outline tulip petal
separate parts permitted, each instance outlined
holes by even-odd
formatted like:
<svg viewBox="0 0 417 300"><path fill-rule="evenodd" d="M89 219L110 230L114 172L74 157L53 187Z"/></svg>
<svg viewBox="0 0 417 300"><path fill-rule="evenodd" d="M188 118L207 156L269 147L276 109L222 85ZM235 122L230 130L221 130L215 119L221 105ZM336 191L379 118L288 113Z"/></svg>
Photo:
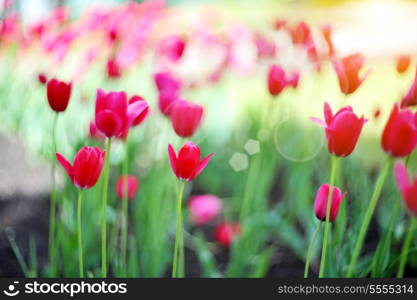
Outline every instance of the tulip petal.
<svg viewBox="0 0 417 300"><path fill-rule="evenodd" d="M63 167L66 171L69 177L72 182L74 181L74 171L72 166L68 160L62 155L60 153L56 153L56 156L57 160Z"/></svg>
<svg viewBox="0 0 417 300"><path fill-rule="evenodd" d="M168 152L170 163L172 169L175 174L177 173L176 169L177 161L177 157L175 152L171 144L169 144L168 147Z"/></svg>
<svg viewBox="0 0 417 300"><path fill-rule="evenodd" d="M322 127L327 128L327 124L322 120L318 118L314 117L310 117L310 120Z"/></svg>
<svg viewBox="0 0 417 300"><path fill-rule="evenodd" d="M196 170L195 171L194 178L200 174L204 169L207 165L211 158L214 154L214 153L208 155L200 161L198 165Z"/></svg>
<svg viewBox="0 0 417 300"><path fill-rule="evenodd" d="M328 125L330 124L333 118L333 115L332 110L328 102L325 102L324 105L324 115L327 126Z"/></svg>

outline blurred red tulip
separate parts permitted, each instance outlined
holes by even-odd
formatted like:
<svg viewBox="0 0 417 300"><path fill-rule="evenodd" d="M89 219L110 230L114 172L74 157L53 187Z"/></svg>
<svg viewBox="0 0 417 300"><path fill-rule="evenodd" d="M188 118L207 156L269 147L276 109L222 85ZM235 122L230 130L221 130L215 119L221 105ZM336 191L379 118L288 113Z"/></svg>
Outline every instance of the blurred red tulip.
<svg viewBox="0 0 417 300"><path fill-rule="evenodd" d="M332 39L332 27L329 25L325 25L321 27L321 32L325 41L327 45L328 51L328 55L331 57L335 55L335 51Z"/></svg>
<svg viewBox="0 0 417 300"><path fill-rule="evenodd" d="M411 61L411 57L408 55L402 55L398 57L396 63L396 68L398 73L402 73L406 72L410 65Z"/></svg>
<svg viewBox="0 0 417 300"><path fill-rule="evenodd" d="M116 190L118 198L123 199L125 188L125 184L127 184L127 198L129 199L133 199L136 195L138 189L139 183L138 179L135 176L131 175L123 175L118 178L116 185Z"/></svg>
<svg viewBox="0 0 417 300"><path fill-rule="evenodd" d="M60 112L65 111L68 105L69 101L71 95L72 83L67 83L54 78L47 83L47 98L50 106L56 113Z"/></svg>
<svg viewBox="0 0 417 300"><path fill-rule="evenodd" d="M96 147L82 147L78 152L74 160L74 164L72 166L60 153L56 153L56 157L59 163L63 166L67 173L70 179L75 186L79 188L86 189L93 187L97 181L100 176L104 161L105 152Z"/></svg>
<svg viewBox="0 0 417 300"><path fill-rule="evenodd" d="M113 58L114 59L109 59L106 65L106 70L108 78L113 79L119 78L121 75L121 69L117 61Z"/></svg>
<svg viewBox="0 0 417 300"><path fill-rule="evenodd" d="M295 72L288 80L287 78L287 85L291 86L296 89L298 86L300 77L300 73L299 72Z"/></svg>
<svg viewBox="0 0 417 300"><path fill-rule="evenodd" d="M407 170L404 164L399 161L395 166L394 171L398 187L402 195L404 201L406 205L410 212L417 216L417 177L410 181Z"/></svg>
<svg viewBox="0 0 417 300"><path fill-rule="evenodd" d="M202 106L188 102L184 100L179 100L175 102L171 111L171 120L174 130L178 136L186 138L187 137L191 137L200 126L204 110Z"/></svg>
<svg viewBox="0 0 417 300"><path fill-rule="evenodd" d="M395 105L384 129L382 137L382 146L385 152L394 157L404 157L409 155L415 148L417 144L417 113L413 113L411 110L405 109L401 110L398 105Z"/></svg>
<svg viewBox="0 0 417 300"><path fill-rule="evenodd" d="M339 60L334 61L333 64L335 70L338 77L340 88L343 93L347 95L354 93L366 78L367 74L359 78L359 73L364 64L364 57L359 54L353 54L343 58Z"/></svg>
<svg viewBox="0 0 417 300"><path fill-rule="evenodd" d="M380 108L376 108L374 112L374 119L378 119L380 117L381 113L381 109Z"/></svg>
<svg viewBox="0 0 417 300"><path fill-rule="evenodd" d="M181 82L173 77L168 73L156 73L154 76L155 83L157 88L159 92L158 105L160 110L164 115L169 116L174 102L178 100L181 89Z"/></svg>
<svg viewBox="0 0 417 300"><path fill-rule="evenodd" d="M280 66L273 64L269 69L267 81L269 93L273 96L276 96L280 94L284 89L287 85L287 81L286 77L285 72Z"/></svg>
<svg viewBox="0 0 417 300"><path fill-rule="evenodd" d="M217 197L213 195L197 195L199 196L194 196L190 198L189 203L190 216L191 222L198 225L202 225L207 223L213 220L220 212L222 208L222 201Z"/></svg>
<svg viewBox="0 0 417 300"><path fill-rule="evenodd" d="M262 35L258 33L254 36L254 42L257 48L258 58L262 59L263 58L270 58L274 57L276 52L276 48L275 44Z"/></svg>
<svg viewBox="0 0 417 300"><path fill-rule="evenodd" d="M237 223L228 223L224 222L217 225L214 231L214 237L217 243L218 243L223 246L228 247L230 246L235 238L241 234L241 225Z"/></svg>
<svg viewBox="0 0 417 300"><path fill-rule="evenodd" d="M168 58L170 61L175 62L179 60L182 56L184 52L186 44L184 40L179 36L177 35L172 35L174 36L169 36L161 40L158 45L157 50L158 55Z"/></svg>
<svg viewBox="0 0 417 300"><path fill-rule="evenodd" d="M402 99L401 103L401 107L408 107L417 105L417 71L414 80L409 89L407 93Z"/></svg>
<svg viewBox="0 0 417 300"><path fill-rule="evenodd" d="M287 21L282 19L277 19L274 21L273 28L276 30L278 30L286 28L287 24Z"/></svg>
<svg viewBox="0 0 417 300"><path fill-rule="evenodd" d="M314 211L317 218L322 221L326 221L327 211L327 205L329 200L330 184L324 184L320 186L317 192L314 203ZM333 185L332 191L332 195L330 211L330 220L331 222L335 220L338 214L340 204L344 197L346 193L342 194L341 190Z"/></svg>
<svg viewBox="0 0 417 300"><path fill-rule="evenodd" d="M168 151L170 162L171 167L175 175L180 179L184 180L189 181L193 180L196 176L200 174L207 165L209 161L213 154L209 154L209 155L200 160L200 148L196 145L191 142L186 142L184 146L180 149L177 156L172 146L169 143Z"/></svg>
<svg viewBox="0 0 417 300"><path fill-rule="evenodd" d="M326 101L324 107L325 122L316 118L310 118L315 122L325 128L327 142L328 144L328 150L331 154L344 157L350 155L353 151L356 145L363 126L366 121L363 117L359 118L353 111L351 106L341 108L334 116L330 106Z"/></svg>
<svg viewBox="0 0 417 300"><path fill-rule="evenodd" d="M39 73L38 76L38 81L43 85L45 85L47 82L47 78L45 74L41 73Z"/></svg>
<svg viewBox="0 0 417 300"><path fill-rule="evenodd" d="M95 118L95 123L98 129L107 137L117 137L122 134L127 125L128 120L127 113L127 97L125 92L110 92L106 94L103 90L99 89L98 88L96 97Z"/></svg>
<svg viewBox="0 0 417 300"><path fill-rule="evenodd" d="M301 44L305 45L309 44L312 39L311 30L307 23L300 21L296 26L289 29L289 32L291 36L292 40L294 44Z"/></svg>

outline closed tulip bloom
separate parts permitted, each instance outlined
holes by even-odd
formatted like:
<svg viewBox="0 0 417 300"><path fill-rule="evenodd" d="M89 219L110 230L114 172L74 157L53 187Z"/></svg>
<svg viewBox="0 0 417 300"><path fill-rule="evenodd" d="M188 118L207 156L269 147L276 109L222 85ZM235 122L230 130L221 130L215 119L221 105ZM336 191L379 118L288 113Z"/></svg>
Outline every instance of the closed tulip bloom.
<svg viewBox="0 0 417 300"><path fill-rule="evenodd" d="M74 160L73 166L60 153L56 153L56 157L59 163L63 166L72 182L77 188L86 189L93 187L97 182L100 176L104 162L105 152L96 147L82 147L78 152Z"/></svg>
<svg viewBox="0 0 417 300"><path fill-rule="evenodd" d="M54 111L58 113L66 110L70 99L72 86L72 82L68 83L52 78L47 84L47 96L48 102L50 106Z"/></svg>
<svg viewBox="0 0 417 300"><path fill-rule="evenodd" d="M201 123L203 114L203 107L199 105L195 104L182 100L178 100L173 106L171 113L171 120L174 130L178 136L183 137L191 137L199 127Z"/></svg>
<svg viewBox="0 0 417 300"><path fill-rule="evenodd" d="M139 186L139 182L137 178L135 176L131 175L123 175L118 178L116 185L116 190L118 198L123 199L124 195L125 195L124 190L125 192L125 185L127 182L127 198L129 199L133 199L136 195Z"/></svg>
<svg viewBox="0 0 417 300"><path fill-rule="evenodd" d="M417 216L417 176L410 182L407 170L404 164L399 161L395 166L394 170L397 184L408 210L416 216Z"/></svg>
<svg viewBox="0 0 417 300"><path fill-rule="evenodd" d="M359 118L353 111L351 106L341 108L334 116L329 104L326 102L324 105L324 110L325 122L316 118L311 118L312 120L325 128L326 137L328 145L328 150L332 155L344 157L350 155L353 151L357 143L363 126L366 121L363 117Z"/></svg>
<svg viewBox="0 0 417 300"><path fill-rule="evenodd" d="M347 95L354 93L360 86L367 76L368 75L360 76L359 73L362 68L364 64L364 57L359 54L352 54L334 62L333 64L339 81L340 88L343 93Z"/></svg>
<svg viewBox="0 0 417 300"><path fill-rule="evenodd" d="M413 113L411 110L405 109L400 109L398 105L395 105L384 129L382 137L382 146L385 152L394 157L404 157L409 155L415 148L417 144L417 113Z"/></svg>
<svg viewBox="0 0 417 300"><path fill-rule="evenodd" d="M127 97L125 92L110 92L106 94L103 90L99 89L97 91L95 113L95 123L97 127L105 136L110 138L115 137L121 135L128 121L127 114Z"/></svg>
<svg viewBox="0 0 417 300"><path fill-rule="evenodd" d="M396 68L398 73L402 73L406 72L409 67L409 66L411 62L411 57L408 55L402 55L398 57L396 63Z"/></svg>
<svg viewBox="0 0 417 300"><path fill-rule="evenodd" d="M193 223L198 225L202 225L207 223L213 220L220 212L222 208L222 201L217 197L213 195L199 195L191 197L189 202L190 218Z"/></svg>
<svg viewBox="0 0 417 300"><path fill-rule="evenodd" d="M272 65L269 70L267 80L268 88L269 92L272 96L276 96L280 94L285 88L287 85L287 81L285 71L280 66L276 65Z"/></svg>
<svg viewBox="0 0 417 300"><path fill-rule="evenodd" d="M224 222L217 225L214 231L214 237L217 243L223 246L228 247L231 245L235 238L241 234L241 225L237 223L228 223Z"/></svg>
<svg viewBox="0 0 417 300"><path fill-rule="evenodd" d="M314 205L314 211L317 218L322 221L326 221L327 211L327 206L329 199L330 184L323 184L318 190L315 198ZM332 195L330 211L330 216L329 220L332 222L335 220L338 214L340 204L344 197L346 193L342 194L341 190L333 185L332 191Z"/></svg>
<svg viewBox="0 0 417 300"><path fill-rule="evenodd" d="M139 125L145 120L149 113L149 108L148 104L141 96L135 95L130 98L128 108L128 115L133 114L129 117L132 118L132 122L131 126L137 126Z"/></svg>
<svg viewBox="0 0 417 300"><path fill-rule="evenodd" d="M170 162L171 167L175 175L180 179L184 180L189 181L193 180L196 176L200 174L207 165L209 161L213 154L209 154L209 155L200 160L200 148L196 145L191 142L187 142L179 151L177 156L172 146L170 144L168 147L168 151Z"/></svg>
<svg viewBox="0 0 417 300"><path fill-rule="evenodd" d="M113 58L107 61L106 67L106 71L108 78L115 79L115 78L119 78L121 75L121 70L119 65L117 61Z"/></svg>
<svg viewBox="0 0 417 300"><path fill-rule="evenodd" d="M43 85L45 85L47 82L47 78L45 74L43 73L39 73L38 76L38 81Z"/></svg>

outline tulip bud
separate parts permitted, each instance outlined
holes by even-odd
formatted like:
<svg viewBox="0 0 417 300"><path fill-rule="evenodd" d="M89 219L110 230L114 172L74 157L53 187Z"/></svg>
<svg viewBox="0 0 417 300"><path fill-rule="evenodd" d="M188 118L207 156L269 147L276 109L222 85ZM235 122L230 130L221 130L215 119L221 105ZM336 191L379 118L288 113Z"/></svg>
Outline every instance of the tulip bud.
<svg viewBox="0 0 417 300"><path fill-rule="evenodd" d="M56 153L56 157L59 163L63 166L67 173L70 179L75 186L82 189L87 189L93 187L97 182L100 176L101 172L104 162L105 152L96 147L82 147L78 152L74 160L73 166L59 153Z"/></svg>
<svg viewBox="0 0 417 300"><path fill-rule="evenodd" d="M198 225L202 225L207 223L213 220L220 212L222 208L222 204L221 200L217 197L213 195L200 195L191 197L189 202L190 218L193 223Z"/></svg>
<svg viewBox="0 0 417 300"><path fill-rule="evenodd" d="M115 59L109 59L107 62L106 67L106 71L108 78L113 79L115 79L121 77L121 69L118 63Z"/></svg>
<svg viewBox="0 0 417 300"><path fill-rule="evenodd" d="M314 211L317 218L322 221L326 221L327 211L327 205L329 200L329 196L330 184L323 184L318 190L315 198L314 205ZM338 214L340 204L344 197L346 193L342 195L341 190L333 185L332 191L332 195L330 211L330 221L333 222L336 218Z"/></svg>
<svg viewBox="0 0 417 300"><path fill-rule="evenodd" d="M354 93L360 86L367 76L367 74L359 78L359 73L364 63L364 57L359 54L353 54L338 60L334 61L333 65L336 72L338 78L341 91L346 95Z"/></svg>
<svg viewBox="0 0 417 300"><path fill-rule="evenodd" d="M398 73L402 73L406 72L409 67L409 66L411 62L411 57L408 55L402 55L398 57L396 63L396 68Z"/></svg>
<svg viewBox="0 0 417 300"><path fill-rule="evenodd" d="M47 83L47 96L48 102L50 106L54 111L58 113L66 110L68 105L71 94L72 83L66 83L62 81L58 81L58 80L54 78Z"/></svg>
<svg viewBox="0 0 417 300"><path fill-rule="evenodd" d="M196 145L191 142L187 142L179 151L177 156L172 146L170 144L168 147L168 153L171 167L175 175L180 179L189 181L193 180L196 176L200 174L207 165L209 161L213 154L210 154L204 158L200 160L200 148Z"/></svg>
<svg viewBox="0 0 417 300"><path fill-rule="evenodd" d="M183 100L178 100L173 106L171 113L171 120L174 130L178 136L183 137L191 137L198 128L200 126L203 114L203 107Z"/></svg>
<svg viewBox="0 0 417 300"><path fill-rule="evenodd" d="M280 66L276 65L272 65L269 70L267 80L269 93L273 96L277 96L278 95L283 91L287 84L287 82L285 72Z"/></svg>
<svg viewBox="0 0 417 300"><path fill-rule="evenodd" d="M410 181L407 170L404 164L399 161L395 166L394 171L397 184L407 208L412 213L417 217L417 177Z"/></svg>
<svg viewBox="0 0 417 300"><path fill-rule="evenodd" d="M409 155L415 148L417 144L417 113L414 113L410 110L406 109L400 110L399 106L395 105L384 129L382 137L382 146L385 152L394 157L404 157Z"/></svg>
<svg viewBox="0 0 417 300"><path fill-rule="evenodd" d="M39 73L38 76L38 82L39 80L40 84L45 85L47 82L47 78L45 74L41 73Z"/></svg>
<svg viewBox="0 0 417 300"><path fill-rule="evenodd" d="M136 195L138 189L139 183L138 179L134 176L132 175L129 175L125 176L120 176L116 184L116 190L118 198L123 199L125 194L125 186L127 183L127 198L129 199L133 199Z"/></svg>
<svg viewBox="0 0 417 300"><path fill-rule="evenodd" d="M366 121L363 117L359 118L356 114L353 113L352 107L348 106L341 109L334 115L333 114L329 104L326 102L324 106L324 110L325 122L316 118L310 118L315 122L325 128L327 142L328 144L328 150L331 154L344 157L350 155L353 151L357 143L363 126Z"/></svg>
<svg viewBox="0 0 417 300"><path fill-rule="evenodd" d="M216 242L223 246L228 247L230 246L235 238L241 234L241 225L237 223L228 223L224 222L217 225L214 232L214 235Z"/></svg>

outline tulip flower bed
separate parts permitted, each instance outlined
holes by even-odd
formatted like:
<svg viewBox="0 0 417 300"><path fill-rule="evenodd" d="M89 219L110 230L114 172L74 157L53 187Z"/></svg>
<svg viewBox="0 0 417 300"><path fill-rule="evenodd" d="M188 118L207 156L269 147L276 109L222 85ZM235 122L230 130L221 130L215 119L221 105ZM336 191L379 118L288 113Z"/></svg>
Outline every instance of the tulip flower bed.
<svg viewBox="0 0 417 300"><path fill-rule="evenodd" d="M22 252L14 240L10 241L24 276L69 277L301 277L400 277L417 275L417 179L417 117L414 107L417 103L417 75L414 59L407 55L383 60L369 59L358 53L341 56L332 41L332 27L274 17L259 24L234 20L219 6L208 10L189 7L169 8L161 1L146 1L141 4L130 2L113 7L92 7L73 20L66 8L58 8L36 24L22 24L11 7L7 9L0 28L0 100L1 134L18 136L36 162L49 164L52 180L47 211L49 215L47 245L32 244L32 249L45 248L44 253L34 251ZM47 262L38 265L40 256Z"/></svg>

